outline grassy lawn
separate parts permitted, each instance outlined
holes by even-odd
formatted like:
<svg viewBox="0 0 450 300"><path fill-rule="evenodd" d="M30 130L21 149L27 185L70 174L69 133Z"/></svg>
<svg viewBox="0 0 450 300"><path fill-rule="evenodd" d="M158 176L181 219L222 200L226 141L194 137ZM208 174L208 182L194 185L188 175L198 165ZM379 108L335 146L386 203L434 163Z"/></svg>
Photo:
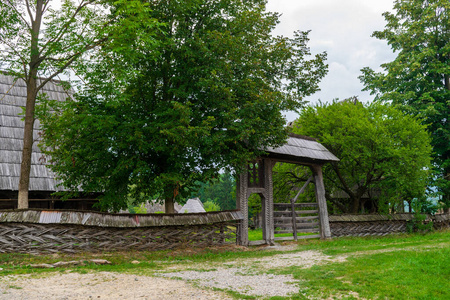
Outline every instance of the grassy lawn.
<svg viewBox="0 0 450 300"><path fill-rule="evenodd" d="M297 252L309 250L317 251L330 256L331 261L308 268L302 268L290 266L258 271L276 275L292 275L297 281L298 293L288 298L275 296L271 299L450 299L450 230L423 235L396 235L384 237L342 238L325 241L317 240L302 240L297 243L289 242L290 245L297 245L296 249L284 253ZM49 255L36 256L17 254L0 254L0 275L49 272L65 272L67 268L56 268L51 270L31 268L29 264L52 263L59 261L84 260L95 258L107 259L113 263L106 266L89 264L70 268L72 272L110 271L151 276L155 272L170 267L184 269L197 263L206 264L209 268L220 267L225 263L238 259L270 257L281 252L273 250L258 251L262 248L245 248L229 246L209 249L188 249L173 251L104 253L105 254ZM259 299L241 295L232 291L228 292L237 299ZM139 260L140 264L132 264L132 260Z"/></svg>
<svg viewBox="0 0 450 300"><path fill-rule="evenodd" d="M257 229L253 230L249 230L248 232L248 235L249 241L257 241L262 240L262 229ZM279 234L275 234L275 237L293 237L293 234L291 233L283 233ZM297 236L311 235L315 235L319 233L298 233Z"/></svg>

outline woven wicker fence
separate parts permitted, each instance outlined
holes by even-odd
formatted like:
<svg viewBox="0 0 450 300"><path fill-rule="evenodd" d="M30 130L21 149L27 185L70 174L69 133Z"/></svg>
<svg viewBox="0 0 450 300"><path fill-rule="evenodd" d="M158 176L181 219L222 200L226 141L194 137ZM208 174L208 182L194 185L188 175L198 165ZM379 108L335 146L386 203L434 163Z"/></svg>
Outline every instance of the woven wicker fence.
<svg viewBox="0 0 450 300"><path fill-rule="evenodd" d="M24 210L18 211L0 212L0 252L30 253L32 254L62 252L70 253L127 250L162 250L183 247L202 247L232 243L236 243L236 225L243 216L237 211L195 214L191 215L119 215L85 212ZM151 223L160 225L147 226L142 224Z"/></svg>
<svg viewBox="0 0 450 300"><path fill-rule="evenodd" d="M382 236L395 233L403 233L407 232L407 224L414 221L414 214L396 214L394 215L341 215L329 216L331 233L332 233L332 237L349 236L364 236L373 235ZM450 215L435 215L437 216L426 215L426 223L432 221L434 229L439 229L450 228Z"/></svg>

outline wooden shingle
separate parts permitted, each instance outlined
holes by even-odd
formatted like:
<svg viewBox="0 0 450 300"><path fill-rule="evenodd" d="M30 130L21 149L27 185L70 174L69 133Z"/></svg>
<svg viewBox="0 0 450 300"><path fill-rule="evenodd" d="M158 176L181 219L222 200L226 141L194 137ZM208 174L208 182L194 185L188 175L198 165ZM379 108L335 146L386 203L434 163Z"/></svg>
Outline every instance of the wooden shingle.
<svg viewBox="0 0 450 300"><path fill-rule="evenodd" d="M23 131L24 123L22 114L26 101L26 83L21 79L17 79L11 76L0 73L0 190L9 191L16 191L18 188L23 141ZM33 145L32 162L30 178L30 191L53 191L62 190L57 185L54 174L45 166L46 160L37 145L39 138L40 121L36 120L34 127L33 137L36 142ZM61 101L65 101L70 95L57 81L53 81L46 84L40 93L46 93L49 99Z"/></svg>

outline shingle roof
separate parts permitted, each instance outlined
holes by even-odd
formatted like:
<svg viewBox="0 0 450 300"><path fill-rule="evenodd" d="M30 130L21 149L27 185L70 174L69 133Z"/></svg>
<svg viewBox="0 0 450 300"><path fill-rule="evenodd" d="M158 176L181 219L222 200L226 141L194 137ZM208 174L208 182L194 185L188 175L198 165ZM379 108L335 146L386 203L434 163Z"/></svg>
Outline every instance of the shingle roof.
<svg viewBox="0 0 450 300"><path fill-rule="evenodd" d="M312 162L324 163L325 162L338 161L340 160L322 145L318 142L311 138L292 134L288 137L286 144L276 148L269 147L265 151L269 153L269 156L276 158L289 160L296 161L306 160Z"/></svg>
<svg viewBox="0 0 450 300"><path fill-rule="evenodd" d="M21 79L17 79L0 73L0 190L17 190L19 180L21 156L23 144L23 131L24 123L21 114L26 104L26 83ZM45 167L45 160L35 141L33 146L32 161L29 191L56 191L61 189L56 186L57 184L51 171ZM55 82L48 82L41 91L46 94L50 99L64 101L69 95L67 91ZM40 125L39 120L35 120L33 137L36 142L39 138L39 129Z"/></svg>
<svg viewBox="0 0 450 300"><path fill-rule="evenodd" d="M202 203L199 198L195 198L193 199L189 199L185 205L179 211L179 213L197 213L206 212L204 208Z"/></svg>

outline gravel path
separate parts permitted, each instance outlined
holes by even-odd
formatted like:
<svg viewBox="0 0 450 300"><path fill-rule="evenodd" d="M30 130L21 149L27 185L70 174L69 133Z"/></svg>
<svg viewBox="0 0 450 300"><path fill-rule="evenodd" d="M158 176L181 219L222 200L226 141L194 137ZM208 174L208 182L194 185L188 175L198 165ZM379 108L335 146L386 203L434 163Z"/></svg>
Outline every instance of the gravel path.
<svg viewBox="0 0 450 300"><path fill-rule="evenodd" d="M161 300L222 299L232 299L222 292L216 291L204 290L193 287L184 281L142 276L115 273L101 272L97 273L82 274L76 273L59 274L43 278L33 278L29 276L13 276L2 278L0 285L0 299L11 300L40 300L47 299L51 300L94 299L142 299Z"/></svg>
<svg viewBox="0 0 450 300"><path fill-rule="evenodd" d="M35 278L28 275L4 276L0 281L0 299L22 299L26 300L43 299L160 299L168 300L203 299L232 299L225 292L213 290L213 288L236 291L242 294L255 296L261 298L276 296L287 296L298 291L297 281L290 276L267 274L266 270L280 267L295 266L302 268L310 267L315 264L320 264L338 260L344 260L345 257L332 260L327 256L315 251L302 251L304 252L284 253L268 257L227 261L219 267L208 263L190 265L188 270L178 267L177 271L155 273L155 277L106 272L82 274L76 273L52 273L40 278Z"/></svg>

